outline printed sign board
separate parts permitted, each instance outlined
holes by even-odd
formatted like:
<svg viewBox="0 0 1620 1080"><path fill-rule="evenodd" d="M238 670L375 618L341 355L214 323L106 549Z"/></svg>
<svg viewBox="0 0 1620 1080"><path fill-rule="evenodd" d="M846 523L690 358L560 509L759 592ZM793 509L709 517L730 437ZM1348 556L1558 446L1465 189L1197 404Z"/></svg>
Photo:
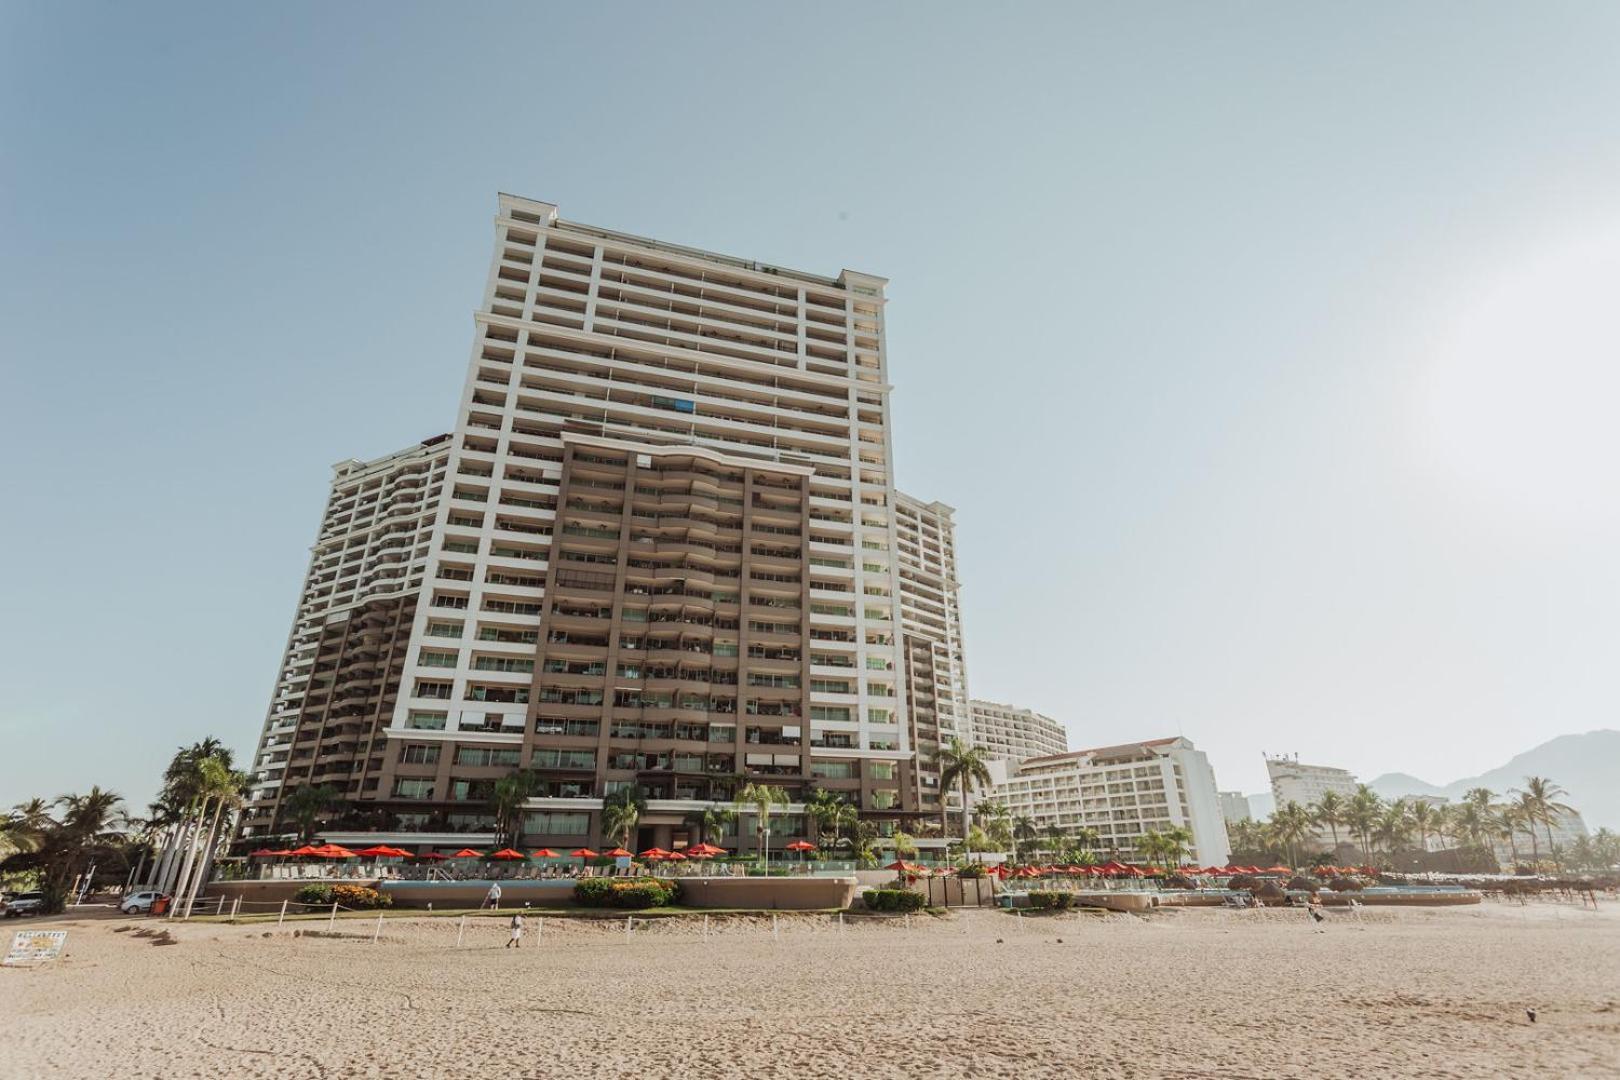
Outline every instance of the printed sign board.
<svg viewBox="0 0 1620 1080"><path fill-rule="evenodd" d="M59 958L65 943L68 931L62 930L15 932L8 952L0 965L7 966L19 966L38 963Z"/></svg>

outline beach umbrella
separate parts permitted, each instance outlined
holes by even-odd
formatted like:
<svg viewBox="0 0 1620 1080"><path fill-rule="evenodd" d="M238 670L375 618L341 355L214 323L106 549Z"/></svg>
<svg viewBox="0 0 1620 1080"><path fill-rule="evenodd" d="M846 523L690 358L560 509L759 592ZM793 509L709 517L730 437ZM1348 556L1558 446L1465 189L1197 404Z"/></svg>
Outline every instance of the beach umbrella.
<svg viewBox="0 0 1620 1080"><path fill-rule="evenodd" d="M479 858L483 857L483 853L467 848L462 849L447 856L452 859L469 858Z"/></svg>
<svg viewBox="0 0 1620 1080"><path fill-rule="evenodd" d="M670 852L655 846L640 852L640 857L646 859L654 861L667 858Z"/></svg>
<svg viewBox="0 0 1620 1080"><path fill-rule="evenodd" d="M605 856L611 858L628 858L633 857L632 853L620 847L617 847L604 853Z"/></svg>
<svg viewBox="0 0 1620 1080"><path fill-rule="evenodd" d="M676 851L670 851L665 854L664 859L667 861L686 861L688 857L680 852Z"/></svg>
<svg viewBox="0 0 1620 1080"><path fill-rule="evenodd" d="M812 843L802 840L798 840L786 845L786 850L798 852L800 856L801 865L805 858L805 853L816 850L816 845Z"/></svg>
<svg viewBox="0 0 1620 1080"><path fill-rule="evenodd" d="M542 848L532 852L532 858L556 858L560 857L557 853L548 848Z"/></svg>
<svg viewBox="0 0 1620 1080"><path fill-rule="evenodd" d="M488 857L492 859L509 860L522 860L528 858L523 853L510 848L495 851Z"/></svg>
<svg viewBox="0 0 1620 1080"><path fill-rule="evenodd" d="M351 858L356 857L356 853L342 846L328 843L313 849L313 854L322 858Z"/></svg>
<svg viewBox="0 0 1620 1080"><path fill-rule="evenodd" d="M288 853L295 857L318 857L320 854L320 848L306 844Z"/></svg>
<svg viewBox="0 0 1620 1080"><path fill-rule="evenodd" d="M1288 874L1292 873L1290 868L1279 864L1269 868L1262 872L1270 874Z"/></svg>
<svg viewBox="0 0 1620 1080"><path fill-rule="evenodd" d="M359 857L376 858L400 858L409 857L410 853L398 848L385 845L378 845L360 850L354 853Z"/></svg>
<svg viewBox="0 0 1620 1080"><path fill-rule="evenodd" d="M725 854L725 849L709 844L705 842L686 848L684 853L690 858L710 858Z"/></svg>
<svg viewBox="0 0 1620 1080"><path fill-rule="evenodd" d="M583 859L599 857L597 852L587 848L582 848L571 851L570 856Z"/></svg>

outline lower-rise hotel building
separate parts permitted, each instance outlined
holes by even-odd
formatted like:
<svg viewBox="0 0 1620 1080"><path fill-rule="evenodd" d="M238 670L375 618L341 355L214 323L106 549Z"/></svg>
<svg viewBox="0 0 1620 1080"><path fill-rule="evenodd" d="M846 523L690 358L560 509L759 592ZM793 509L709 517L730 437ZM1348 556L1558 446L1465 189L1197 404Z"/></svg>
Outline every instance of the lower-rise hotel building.
<svg viewBox="0 0 1620 1080"><path fill-rule="evenodd" d="M1142 860L1143 854L1137 845L1144 833L1177 826L1189 829L1193 838L1189 859L1200 864L1225 865L1231 850L1213 773L1206 756L1184 738L1174 737L1026 759L987 795L1007 807L1012 817L1029 817L1040 830L1052 826L1071 834L1084 827L1096 832L1100 852L1119 860Z"/></svg>

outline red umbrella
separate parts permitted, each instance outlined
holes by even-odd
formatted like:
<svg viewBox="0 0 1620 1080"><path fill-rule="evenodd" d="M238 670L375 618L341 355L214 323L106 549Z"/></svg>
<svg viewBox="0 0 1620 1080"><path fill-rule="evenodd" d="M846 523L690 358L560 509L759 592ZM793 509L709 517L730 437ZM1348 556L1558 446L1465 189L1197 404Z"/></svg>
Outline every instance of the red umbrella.
<svg viewBox="0 0 1620 1080"><path fill-rule="evenodd" d="M542 848L532 852L532 857L537 858L556 858L560 857L557 853L548 848Z"/></svg>
<svg viewBox="0 0 1620 1080"><path fill-rule="evenodd" d="M897 861L884 867L884 869L900 872L906 872L915 873L920 871L923 867L908 863L903 860L897 860Z"/></svg>
<svg viewBox="0 0 1620 1080"><path fill-rule="evenodd" d="M812 851L817 849L816 845L807 841L799 840L786 845L786 850L803 852Z"/></svg>
<svg viewBox="0 0 1620 1080"><path fill-rule="evenodd" d="M677 851L670 851L663 857L667 861L686 861L687 856Z"/></svg>
<svg viewBox="0 0 1620 1080"><path fill-rule="evenodd" d="M479 858L483 857L483 853L468 848L464 848L451 854L448 858Z"/></svg>
<svg viewBox="0 0 1620 1080"><path fill-rule="evenodd" d="M307 844L289 852L290 855L296 857L318 857L321 853L321 849Z"/></svg>
<svg viewBox="0 0 1620 1080"><path fill-rule="evenodd" d="M1289 874L1293 872L1290 868L1279 864L1271 867L1261 872L1269 874Z"/></svg>
<svg viewBox="0 0 1620 1080"><path fill-rule="evenodd" d="M709 858L725 854L725 849L705 843L700 844L686 848L684 853L690 858Z"/></svg>
<svg viewBox="0 0 1620 1080"><path fill-rule="evenodd" d="M329 843L324 845L319 849L322 857L331 858L352 858L357 857L355 852L340 845Z"/></svg>
<svg viewBox="0 0 1620 1080"><path fill-rule="evenodd" d="M409 852L393 847L385 845L378 845L360 850L354 853L358 857L380 858L398 858L409 857Z"/></svg>
<svg viewBox="0 0 1620 1080"><path fill-rule="evenodd" d="M491 859L510 860L522 860L528 858L521 852L508 848L495 851L489 856Z"/></svg>
<svg viewBox="0 0 1620 1080"><path fill-rule="evenodd" d="M627 858L632 857L632 853L620 847L615 848L603 854L607 857L614 858Z"/></svg>
<svg viewBox="0 0 1620 1080"><path fill-rule="evenodd" d="M587 848L582 848L571 851L570 856L578 858L595 858L599 857L597 852Z"/></svg>
<svg viewBox="0 0 1620 1080"><path fill-rule="evenodd" d="M286 852L279 852L268 849L261 849L250 852L248 857L252 858L269 857L281 854L286 854Z"/></svg>
<svg viewBox="0 0 1620 1080"><path fill-rule="evenodd" d="M641 858L657 861L668 857L669 852L655 846L640 852ZM609 854L614 855L611 851Z"/></svg>

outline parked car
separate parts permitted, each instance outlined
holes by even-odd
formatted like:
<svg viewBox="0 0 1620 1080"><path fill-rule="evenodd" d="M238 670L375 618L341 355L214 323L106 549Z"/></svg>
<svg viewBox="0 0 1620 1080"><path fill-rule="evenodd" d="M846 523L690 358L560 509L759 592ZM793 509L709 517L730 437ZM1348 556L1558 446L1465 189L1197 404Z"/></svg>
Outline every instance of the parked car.
<svg viewBox="0 0 1620 1080"><path fill-rule="evenodd" d="M120 912L126 915L141 913L150 913L157 900L167 898L166 894L156 891L141 891L127 895L120 901L119 908Z"/></svg>
<svg viewBox="0 0 1620 1080"><path fill-rule="evenodd" d="M44 893L35 891L18 894L5 901L3 915L7 918L15 918L39 913L43 906L44 900Z"/></svg>

